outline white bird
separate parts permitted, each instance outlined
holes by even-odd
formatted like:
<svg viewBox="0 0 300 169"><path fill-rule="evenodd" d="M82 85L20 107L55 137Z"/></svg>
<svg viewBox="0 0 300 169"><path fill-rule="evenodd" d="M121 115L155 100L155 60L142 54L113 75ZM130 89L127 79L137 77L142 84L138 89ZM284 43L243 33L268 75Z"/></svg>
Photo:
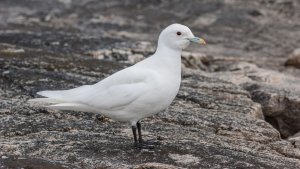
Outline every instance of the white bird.
<svg viewBox="0 0 300 169"><path fill-rule="evenodd" d="M142 139L140 120L164 110L171 104L179 90L181 79L181 56L182 50L188 46L190 42L195 42L201 44L205 44L204 40L194 36L190 29L186 26L179 24L172 24L164 29L160 34L156 51L153 55L134 65L117 72L97 83L93 85L86 85L67 90L43 91L36 93L47 98L40 98L32 99L29 101L48 103L50 108L61 110L67 110L91 112L106 116L118 121L130 122L132 128L134 139L134 145L140 147L144 143ZM138 139L136 133L136 129L138 129Z"/></svg>

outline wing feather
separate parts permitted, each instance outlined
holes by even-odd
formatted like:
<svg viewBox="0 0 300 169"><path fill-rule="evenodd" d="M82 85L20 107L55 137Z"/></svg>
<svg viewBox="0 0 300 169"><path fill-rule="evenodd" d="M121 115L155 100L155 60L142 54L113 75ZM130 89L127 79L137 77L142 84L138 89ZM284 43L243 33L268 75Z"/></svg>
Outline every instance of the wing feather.
<svg viewBox="0 0 300 169"><path fill-rule="evenodd" d="M72 89L67 90L47 91L38 92L39 95L49 98L57 100L62 105L52 106L57 108L61 107L65 110L72 110L72 105L76 105L77 109L81 110L80 106L82 106L85 111L89 106L92 110L107 111L116 110L121 109L133 102L145 93L149 87L149 83L147 83L151 74L150 70L144 69L140 70L135 68L134 70L129 67L118 72L112 75L93 85L86 85L82 86ZM62 104L67 103L69 104ZM70 109L67 108L70 107Z"/></svg>

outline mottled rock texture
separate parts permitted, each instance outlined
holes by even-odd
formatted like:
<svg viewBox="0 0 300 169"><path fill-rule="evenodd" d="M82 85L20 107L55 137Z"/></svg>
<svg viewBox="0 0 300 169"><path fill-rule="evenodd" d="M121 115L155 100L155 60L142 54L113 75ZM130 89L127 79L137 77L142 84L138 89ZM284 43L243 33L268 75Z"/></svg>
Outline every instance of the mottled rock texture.
<svg viewBox="0 0 300 169"><path fill-rule="evenodd" d="M300 48L296 49L289 55L289 56L286 62L285 63L286 66L293 66L299 68L300 68Z"/></svg>
<svg viewBox="0 0 300 169"><path fill-rule="evenodd" d="M299 168L300 164L300 106L300 69L284 66L289 54L298 47L300 40L299 2L295 0L262 0L244 1L240 0L166 1L137 1L55 0L51 1L35 0L5 0L0 2L0 168L87 168L134 168L138 169L159 168L278 168ZM125 67L130 66L154 52L156 40L161 29L174 21L190 26L194 33L205 38L209 44L205 47L192 45L182 56L183 75L181 89L175 100L167 110L142 121L145 139L155 139L160 143L153 149L133 149L131 130L128 124L117 122L99 115L90 113L67 111L56 111L31 105L26 101L36 96L35 92L46 89L66 89L86 84L92 84Z"/></svg>

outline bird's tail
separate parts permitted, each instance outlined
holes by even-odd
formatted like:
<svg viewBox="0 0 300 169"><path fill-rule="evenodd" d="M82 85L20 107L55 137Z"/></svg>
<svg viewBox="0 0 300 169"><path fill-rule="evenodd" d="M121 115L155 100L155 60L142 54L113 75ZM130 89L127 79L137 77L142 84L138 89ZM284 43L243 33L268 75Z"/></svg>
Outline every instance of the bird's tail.
<svg viewBox="0 0 300 169"><path fill-rule="evenodd" d="M36 98L28 100L28 102L41 105L47 105L63 103L66 102L62 99L59 98L63 98L59 96L61 92L59 91L42 91L37 93L38 95L46 97L47 98Z"/></svg>
<svg viewBox="0 0 300 169"><path fill-rule="evenodd" d="M76 93L73 92L77 90L78 92L78 88L74 88L76 89L66 90L47 91L43 91L36 93L47 98L36 98L28 100L28 102L32 103L39 106L47 107L59 110L71 110L76 111L95 112L99 112L90 106L79 103L74 100L76 97Z"/></svg>
<svg viewBox="0 0 300 169"><path fill-rule="evenodd" d="M38 104L56 104L61 103L63 102L52 98L36 98L28 100L28 102Z"/></svg>

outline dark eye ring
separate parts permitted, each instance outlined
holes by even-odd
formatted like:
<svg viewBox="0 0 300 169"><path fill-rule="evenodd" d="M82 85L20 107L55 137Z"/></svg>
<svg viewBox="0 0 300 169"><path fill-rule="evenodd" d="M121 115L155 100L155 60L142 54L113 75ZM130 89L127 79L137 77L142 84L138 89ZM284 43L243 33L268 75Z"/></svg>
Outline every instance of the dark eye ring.
<svg viewBox="0 0 300 169"><path fill-rule="evenodd" d="M179 36L183 33L180 32L175 33Z"/></svg>

